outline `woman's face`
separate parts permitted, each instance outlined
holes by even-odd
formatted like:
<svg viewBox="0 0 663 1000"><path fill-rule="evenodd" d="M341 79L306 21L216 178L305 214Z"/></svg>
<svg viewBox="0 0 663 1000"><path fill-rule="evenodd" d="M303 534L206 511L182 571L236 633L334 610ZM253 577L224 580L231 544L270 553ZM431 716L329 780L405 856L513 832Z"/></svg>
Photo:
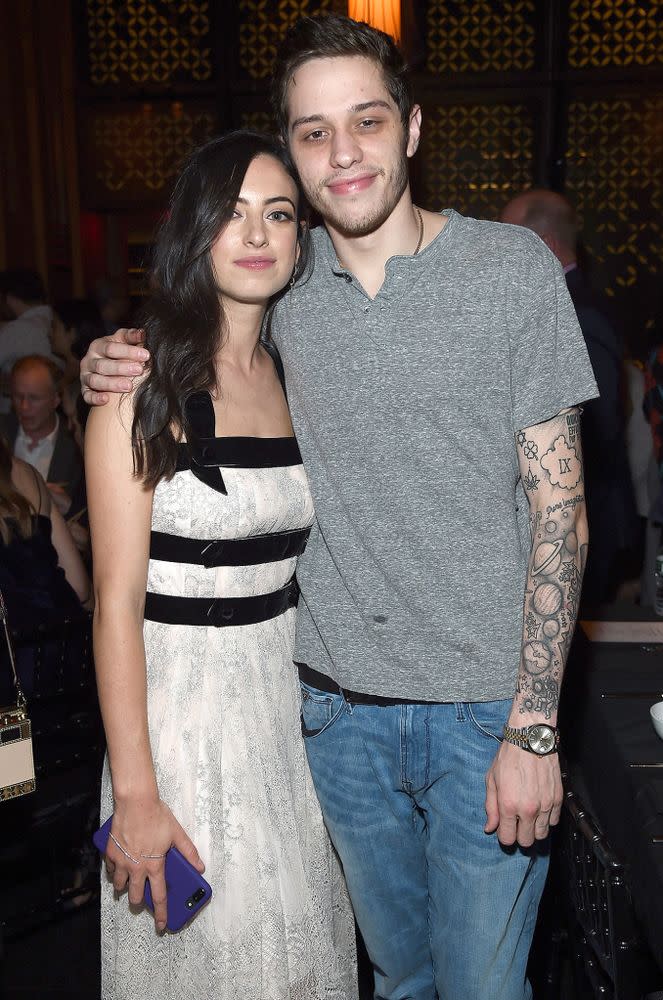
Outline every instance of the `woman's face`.
<svg viewBox="0 0 663 1000"><path fill-rule="evenodd" d="M223 299L232 302L266 305L270 297L283 288L289 281L295 265L297 253L297 188L293 180L278 160L266 154L261 154L250 163L243 181L233 216L214 242L210 252L217 283Z"/></svg>

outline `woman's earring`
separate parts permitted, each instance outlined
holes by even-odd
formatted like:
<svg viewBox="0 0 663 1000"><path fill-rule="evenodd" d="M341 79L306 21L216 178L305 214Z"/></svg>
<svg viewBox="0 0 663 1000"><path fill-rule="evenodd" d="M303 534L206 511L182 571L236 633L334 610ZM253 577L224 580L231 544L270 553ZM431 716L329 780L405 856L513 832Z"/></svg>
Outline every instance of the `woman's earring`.
<svg viewBox="0 0 663 1000"><path fill-rule="evenodd" d="M295 275L294 270L289 283L289 291L292 291L294 287L295 283Z"/></svg>

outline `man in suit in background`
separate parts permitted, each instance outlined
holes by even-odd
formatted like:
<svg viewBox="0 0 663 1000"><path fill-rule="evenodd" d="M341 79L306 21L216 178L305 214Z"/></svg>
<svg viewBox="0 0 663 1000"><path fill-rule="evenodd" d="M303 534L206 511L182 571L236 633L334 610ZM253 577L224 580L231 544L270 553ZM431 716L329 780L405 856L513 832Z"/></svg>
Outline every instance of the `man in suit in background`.
<svg viewBox="0 0 663 1000"><path fill-rule="evenodd" d="M36 468L47 482L54 500L63 515L67 516L73 497L80 488L83 475L82 456L64 421L58 416L57 409L61 400L60 389L61 371L49 358L38 355L29 355L18 360L11 371L10 386L13 414L2 417L0 428L16 456Z"/></svg>
<svg viewBox="0 0 663 1000"><path fill-rule="evenodd" d="M591 546L583 586L584 601L593 604L611 599L619 581L619 556L633 547L636 515L625 442L625 422L622 391L623 346L611 322L606 305L587 283L577 262L578 225L574 207L563 195L549 190L537 189L521 193L506 205L501 216L502 222L526 227L536 233L556 256L563 268L567 285L583 334L601 397L585 403L582 418L582 433Z"/></svg>

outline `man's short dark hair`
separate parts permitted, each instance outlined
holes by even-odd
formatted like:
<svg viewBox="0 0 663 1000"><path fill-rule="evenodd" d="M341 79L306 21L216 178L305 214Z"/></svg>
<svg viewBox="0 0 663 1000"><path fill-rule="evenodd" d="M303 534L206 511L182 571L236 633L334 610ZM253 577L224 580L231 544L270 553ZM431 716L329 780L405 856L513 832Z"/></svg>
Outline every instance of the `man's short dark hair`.
<svg viewBox="0 0 663 1000"><path fill-rule="evenodd" d="M342 15L328 14L311 17L301 17L287 32L277 52L272 79L271 96L273 110L281 136L287 140L288 128L287 103L287 90L294 73L304 63L312 59L354 56L361 56L373 60L381 69L387 91L399 110L404 127L407 128L413 101L407 66L401 52L389 35L364 23Z"/></svg>
<svg viewBox="0 0 663 1000"><path fill-rule="evenodd" d="M41 277L37 271L31 269L15 268L0 272L0 294L11 295L27 304L40 304L46 302L46 295L44 285Z"/></svg>

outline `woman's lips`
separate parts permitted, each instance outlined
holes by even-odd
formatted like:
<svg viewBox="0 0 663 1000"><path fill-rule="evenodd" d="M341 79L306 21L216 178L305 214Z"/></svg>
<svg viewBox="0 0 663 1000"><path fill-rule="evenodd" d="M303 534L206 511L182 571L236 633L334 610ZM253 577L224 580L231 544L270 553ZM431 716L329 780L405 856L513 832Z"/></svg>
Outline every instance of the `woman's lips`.
<svg viewBox="0 0 663 1000"><path fill-rule="evenodd" d="M328 185L329 190L336 195L344 195L353 194L362 191L371 186L378 174L371 174L347 180L339 180Z"/></svg>
<svg viewBox="0 0 663 1000"><path fill-rule="evenodd" d="M235 261L236 265L252 270L263 270L268 268L275 264L275 260L271 258L259 257L251 257L249 258L243 258Z"/></svg>

